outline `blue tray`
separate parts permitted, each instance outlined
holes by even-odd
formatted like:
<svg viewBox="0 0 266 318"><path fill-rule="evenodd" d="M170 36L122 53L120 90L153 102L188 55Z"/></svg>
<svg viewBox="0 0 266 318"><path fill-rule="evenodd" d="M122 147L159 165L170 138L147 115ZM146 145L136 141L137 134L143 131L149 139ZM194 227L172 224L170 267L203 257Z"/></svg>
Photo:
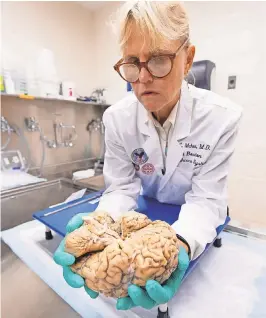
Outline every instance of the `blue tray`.
<svg viewBox="0 0 266 318"><path fill-rule="evenodd" d="M66 226L69 220L75 215L79 213L92 212L98 207L98 203L91 203L89 202L81 203L73 207L70 207L64 210L54 214L48 216L44 216L44 214L51 212L63 207L77 203L82 200L86 199L93 198L98 195L102 195L102 191L99 192L91 193L85 196L81 199L74 201L70 203L47 209L34 213L33 217L57 233L62 236L66 236ZM181 207L181 206L160 203L154 199L148 198L141 195L138 200L138 207L137 211L145 214L152 220L162 220L170 224L172 224L178 219ZM209 243L206 247L203 253L196 259L190 262L190 265L188 269L184 278L192 271L200 259L205 254L208 249L213 243ZM227 217L225 223L216 229L217 235L218 236L230 221L230 217Z"/></svg>

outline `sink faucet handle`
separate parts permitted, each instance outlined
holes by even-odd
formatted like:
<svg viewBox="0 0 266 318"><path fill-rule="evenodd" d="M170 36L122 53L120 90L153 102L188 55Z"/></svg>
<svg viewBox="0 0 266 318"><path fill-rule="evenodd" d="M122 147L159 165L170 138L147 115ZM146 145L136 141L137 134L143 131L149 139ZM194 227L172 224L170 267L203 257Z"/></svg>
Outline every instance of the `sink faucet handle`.
<svg viewBox="0 0 266 318"><path fill-rule="evenodd" d="M62 142L63 142L66 147L72 147L73 145L73 141L75 141L77 139L78 135L76 131L76 129L75 125L66 125L62 123L60 123L61 137ZM64 139L64 135L63 131L67 130L65 129L70 129L71 131L66 139L65 137Z"/></svg>
<svg viewBox="0 0 266 318"><path fill-rule="evenodd" d="M40 129L39 123L34 116L30 116L32 117L25 117L24 120L27 130L32 132L37 131L41 130Z"/></svg>

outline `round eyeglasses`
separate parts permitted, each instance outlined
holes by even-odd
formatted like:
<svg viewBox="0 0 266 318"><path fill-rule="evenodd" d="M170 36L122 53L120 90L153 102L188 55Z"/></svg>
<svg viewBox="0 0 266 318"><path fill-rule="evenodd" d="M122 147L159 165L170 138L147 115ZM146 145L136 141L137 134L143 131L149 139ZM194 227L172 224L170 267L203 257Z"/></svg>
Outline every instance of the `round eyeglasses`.
<svg viewBox="0 0 266 318"><path fill-rule="evenodd" d="M145 62L135 61L137 62L123 62L123 58L117 63L115 64L114 68L122 78L126 81L130 83L134 83L138 81L139 77L142 67L143 67L155 78L162 78L167 76L171 71L173 67L173 63L176 56L180 53L187 43L188 43L189 39L187 39L178 49L175 53L171 54L164 54L153 56Z"/></svg>

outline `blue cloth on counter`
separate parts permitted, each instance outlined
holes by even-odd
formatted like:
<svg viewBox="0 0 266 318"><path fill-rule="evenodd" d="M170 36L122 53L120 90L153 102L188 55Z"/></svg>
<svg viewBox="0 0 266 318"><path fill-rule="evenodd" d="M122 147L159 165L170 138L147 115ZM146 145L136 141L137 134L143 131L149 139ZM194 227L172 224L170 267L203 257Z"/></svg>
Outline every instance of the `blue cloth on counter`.
<svg viewBox="0 0 266 318"><path fill-rule="evenodd" d="M97 208L99 202L92 203L87 202L81 204L77 206L64 210L52 215L44 217L44 214L55 211L60 208L71 205L87 198L94 197L99 194L99 195L103 192L95 192L82 197L83 198L69 203L39 211L33 214L33 217L41 222L62 236L66 236L66 226L69 220L75 215L79 213L92 212ZM154 199L145 197L143 196L139 196L138 203L138 207L137 211L145 214L152 220L161 220L165 221L170 224L172 224L178 219L180 211L180 206L168 204L164 204L160 203ZM229 219L226 221L229 222Z"/></svg>
<svg viewBox="0 0 266 318"><path fill-rule="evenodd" d="M44 214L55 211L60 208L72 205L74 203L78 202L87 198L89 199L101 194L103 192L95 192L84 196L80 199L69 203L39 211L33 214L33 217L49 227L57 233L62 236L66 236L66 226L69 220L75 215L79 213L93 212L98 206L98 202L92 203L88 202L82 203L78 205L48 216L44 217ZM138 203L138 207L137 211L145 214L152 220L162 220L170 224L172 224L178 219L181 207L176 205L161 203L154 199L142 196L139 196ZM221 231L224 226L231 220L228 216L224 224L217 228L217 233ZM92 202L97 201L92 199Z"/></svg>

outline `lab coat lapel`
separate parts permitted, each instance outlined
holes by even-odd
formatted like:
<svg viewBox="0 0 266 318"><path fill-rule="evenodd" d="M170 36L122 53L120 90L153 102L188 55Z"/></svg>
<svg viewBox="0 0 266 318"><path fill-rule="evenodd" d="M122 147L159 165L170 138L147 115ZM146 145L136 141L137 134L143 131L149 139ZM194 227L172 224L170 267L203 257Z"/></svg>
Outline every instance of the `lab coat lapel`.
<svg viewBox="0 0 266 318"><path fill-rule="evenodd" d="M163 159L160 146L160 141L156 130L154 126L148 116L148 114L146 110L142 104L138 102L138 128L139 132L143 135L145 140L142 146L148 157L148 159L147 163L149 163L153 164L157 173L161 174L161 172L163 168Z"/></svg>
<svg viewBox="0 0 266 318"><path fill-rule="evenodd" d="M172 137L168 147L168 152L166 160L166 173L162 179L161 188L165 187L165 186L175 171L177 166L181 160L183 156L183 149L178 141L180 141L189 135L191 127L191 121L193 104L193 100L189 92L186 82L183 82L181 90L181 94L180 101Z"/></svg>

